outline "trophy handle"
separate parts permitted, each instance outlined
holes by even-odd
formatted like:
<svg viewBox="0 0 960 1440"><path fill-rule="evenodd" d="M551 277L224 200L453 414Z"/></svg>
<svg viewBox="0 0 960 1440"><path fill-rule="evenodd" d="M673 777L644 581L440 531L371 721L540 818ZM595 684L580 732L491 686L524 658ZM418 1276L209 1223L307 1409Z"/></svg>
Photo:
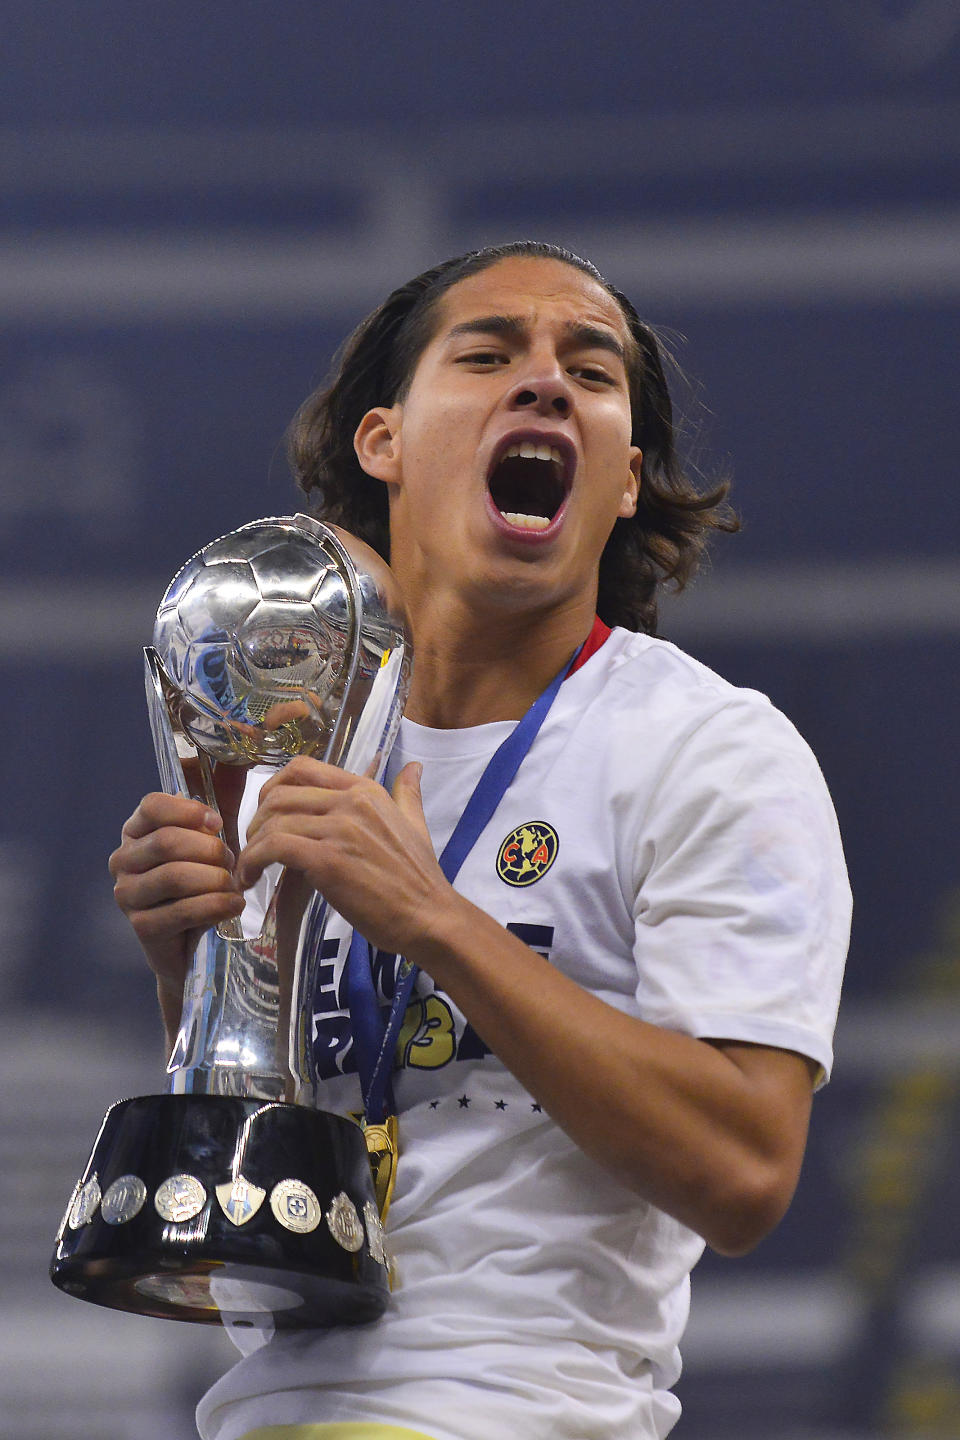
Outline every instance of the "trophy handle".
<svg viewBox="0 0 960 1440"><path fill-rule="evenodd" d="M144 647L144 681L150 727L162 788L167 794L202 800L219 811L213 784L212 769L208 758L197 749L184 730L179 720L177 692L169 680L156 648ZM195 783L188 782L186 768L189 764Z"/></svg>

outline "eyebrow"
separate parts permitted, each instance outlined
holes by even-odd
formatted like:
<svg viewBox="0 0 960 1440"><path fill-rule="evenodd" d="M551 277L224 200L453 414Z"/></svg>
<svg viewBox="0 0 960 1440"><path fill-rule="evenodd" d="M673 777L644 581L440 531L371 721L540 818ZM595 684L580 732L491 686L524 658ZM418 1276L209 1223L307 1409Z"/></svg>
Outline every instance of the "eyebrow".
<svg viewBox="0 0 960 1440"><path fill-rule="evenodd" d="M496 335L516 343L525 339L529 330L528 322L523 317L495 314L459 323L447 331L447 339L465 335ZM625 363L626 357L624 345L614 334L603 328L585 322L569 321L563 327L564 339L574 347L605 350Z"/></svg>

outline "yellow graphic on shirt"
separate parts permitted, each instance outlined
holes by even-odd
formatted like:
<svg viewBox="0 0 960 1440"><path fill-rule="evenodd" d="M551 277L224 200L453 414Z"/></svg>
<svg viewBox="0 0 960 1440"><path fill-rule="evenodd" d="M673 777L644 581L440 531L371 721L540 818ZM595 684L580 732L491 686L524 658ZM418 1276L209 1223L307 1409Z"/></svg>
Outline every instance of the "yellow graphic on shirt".
<svg viewBox="0 0 960 1440"><path fill-rule="evenodd" d="M559 841L556 830L545 821L530 821L516 827L504 840L498 853L496 865L499 877L510 886L523 887L535 883L550 869L558 853Z"/></svg>
<svg viewBox="0 0 960 1440"><path fill-rule="evenodd" d="M396 1062L398 1067L441 1068L454 1058L456 1043L454 1019L448 1004L437 994L432 993L425 997L413 1000L406 1009L404 1022L397 1040Z"/></svg>

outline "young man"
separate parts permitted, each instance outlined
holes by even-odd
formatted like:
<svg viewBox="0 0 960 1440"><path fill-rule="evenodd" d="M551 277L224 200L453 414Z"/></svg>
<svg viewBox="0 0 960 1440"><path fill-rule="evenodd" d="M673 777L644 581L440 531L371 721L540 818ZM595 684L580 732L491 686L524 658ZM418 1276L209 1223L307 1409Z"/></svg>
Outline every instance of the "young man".
<svg viewBox="0 0 960 1440"><path fill-rule="evenodd" d="M295 466L319 516L343 524L387 553L407 603L415 644L414 683L385 787L302 758L265 783L236 865L214 834L218 820L192 801L153 794L137 807L111 863L118 895L155 970L165 1023L175 1029L187 958L198 931L241 910L243 895L276 862L300 870L337 910L335 978L315 1017L318 1051L330 1056L325 1109L360 1109L352 1047L330 1043L342 1030L341 975L353 926L377 948L382 993L391 995L398 954L422 968L396 1055L402 1151L388 1230L399 1277L386 1317L372 1325L277 1336L230 1371L200 1405L201 1432L211 1440L455 1440L662 1437L673 1427L689 1273L706 1243L731 1256L753 1247L784 1214L799 1175L813 1087L826 1073L848 931L849 895L832 807L815 760L787 721L758 693L736 689L653 634L658 583L689 576L709 528L735 528L720 492L701 498L679 472L657 343L626 301L586 263L554 247L520 244L453 260L397 291L354 334L333 384L305 405L294 433ZM573 656L542 728L451 886L436 861L493 753Z"/></svg>

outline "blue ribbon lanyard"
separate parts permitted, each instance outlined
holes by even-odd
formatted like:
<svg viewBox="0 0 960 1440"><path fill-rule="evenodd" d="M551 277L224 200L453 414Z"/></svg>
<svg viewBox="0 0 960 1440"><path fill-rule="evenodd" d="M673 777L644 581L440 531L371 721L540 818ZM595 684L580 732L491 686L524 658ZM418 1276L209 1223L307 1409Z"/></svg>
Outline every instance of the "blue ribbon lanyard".
<svg viewBox="0 0 960 1440"><path fill-rule="evenodd" d="M398 967L396 988L386 1020L378 1001L372 967L372 948L363 936L353 931L347 962L347 996L367 1125L380 1125L396 1114L391 1075L396 1044L419 969L402 958ZM452 883L474 844L493 815L535 739L562 684L577 659L582 645L532 705L488 762L438 861L447 880Z"/></svg>

